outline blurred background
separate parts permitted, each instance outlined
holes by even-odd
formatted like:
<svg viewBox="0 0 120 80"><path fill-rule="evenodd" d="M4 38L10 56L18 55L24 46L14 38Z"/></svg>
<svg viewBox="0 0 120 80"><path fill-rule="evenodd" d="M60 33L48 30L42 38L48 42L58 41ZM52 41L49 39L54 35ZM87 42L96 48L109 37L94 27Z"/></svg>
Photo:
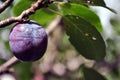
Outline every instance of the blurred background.
<svg viewBox="0 0 120 80"><path fill-rule="evenodd" d="M48 47L46 52L43 58L38 61L31 63L24 62L20 62L11 67L9 71L7 71L4 73L0 73L0 80L83 80L83 74L81 69L83 62L86 66L91 67L93 67L93 64L96 70L107 78L107 80L119 80L120 78L120 32L120 4L119 6L120 0L105 0L106 5L117 12L117 14L116 14L105 8L96 6L90 6L91 10L93 10L99 16L103 26L103 30L101 33L106 43L107 49L107 54L104 60L96 63L95 61L89 60L86 59L77 53L77 52L71 44L68 39L68 37L65 33L62 27L62 25L56 25L59 27L55 29L49 37ZM0 65L1 65L12 57L13 55L10 50L9 44L8 39L9 41L9 34L10 30L13 25L13 24L7 27L3 28L0 28ZM15 0L14 3L1 14L0 15L0 20L6 19L7 18L11 16L15 16L13 8L18 2L20 0ZM46 21L49 23L45 24L44 25L45 20L41 21L42 24L47 27L51 23L54 18L54 16L51 16L53 17ZM6 0L0 0L0 5L3 3L1 2ZM41 15L41 17L43 16L45 15Z"/></svg>

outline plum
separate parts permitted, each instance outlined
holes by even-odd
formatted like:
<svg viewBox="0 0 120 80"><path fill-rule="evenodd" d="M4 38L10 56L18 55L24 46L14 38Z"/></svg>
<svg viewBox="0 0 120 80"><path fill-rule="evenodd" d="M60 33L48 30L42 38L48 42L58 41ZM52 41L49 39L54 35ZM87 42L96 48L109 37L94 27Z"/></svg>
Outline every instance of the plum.
<svg viewBox="0 0 120 80"><path fill-rule="evenodd" d="M41 58L44 54L47 48L48 38L47 34L44 29L41 25L33 21L28 21L30 22L19 22L14 25L10 32L9 38L9 42L10 48L16 58L17 57L19 60L29 62L35 61Z"/></svg>

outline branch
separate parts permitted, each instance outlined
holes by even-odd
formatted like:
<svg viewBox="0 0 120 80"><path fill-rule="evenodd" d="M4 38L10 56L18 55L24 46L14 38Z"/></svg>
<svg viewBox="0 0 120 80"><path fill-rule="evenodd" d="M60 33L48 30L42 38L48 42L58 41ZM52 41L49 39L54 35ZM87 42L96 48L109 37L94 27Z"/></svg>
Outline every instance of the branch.
<svg viewBox="0 0 120 80"><path fill-rule="evenodd" d="M48 35L48 37L51 33L52 32L57 28L57 24L58 26L61 21L62 17L61 16L57 16L59 17L55 18L47 28L46 31ZM11 59L6 62L2 65L0 67L0 73L6 71L7 70L12 66L18 62L20 61L16 58L14 57L11 58Z"/></svg>
<svg viewBox="0 0 120 80"><path fill-rule="evenodd" d="M35 11L41 8L46 7L47 7L47 5L52 3L54 1L48 0L49 1L41 0L37 0L37 2L33 4L32 4L30 8L24 11L17 17L11 17L5 20L1 21L0 22L0 28L4 27L11 24L15 22L24 22L25 18L30 16L30 15L35 13Z"/></svg>
<svg viewBox="0 0 120 80"><path fill-rule="evenodd" d="M13 65L19 61L16 57L14 57L12 58L5 63L1 66L0 67L0 73L5 71Z"/></svg>
<svg viewBox="0 0 120 80"><path fill-rule="evenodd" d="M55 29L55 27L56 29L58 24L59 26L60 21L61 23L62 18L63 17L59 16L53 20L49 25L49 27L48 25L46 31L49 36Z"/></svg>
<svg viewBox="0 0 120 80"><path fill-rule="evenodd" d="M0 7L0 13L4 11L14 0L6 0Z"/></svg>

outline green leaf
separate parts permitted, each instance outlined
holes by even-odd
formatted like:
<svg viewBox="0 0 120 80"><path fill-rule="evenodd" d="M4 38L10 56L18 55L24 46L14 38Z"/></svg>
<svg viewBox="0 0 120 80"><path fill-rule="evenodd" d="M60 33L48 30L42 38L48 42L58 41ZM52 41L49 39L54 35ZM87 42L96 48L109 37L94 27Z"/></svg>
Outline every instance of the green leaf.
<svg viewBox="0 0 120 80"><path fill-rule="evenodd" d="M85 4L89 5L93 5L106 7L106 5L104 1L105 0L70 0L70 2L75 3Z"/></svg>
<svg viewBox="0 0 120 80"><path fill-rule="evenodd" d="M116 13L116 11L106 6L105 2L103 1L105 0L70 0L71 3L75 3L84 5L89 6L89 5L96 6L101 6L106 8L115 13Z"/></svg>
<svg viewBox="0 0 120 80"><path fill-rule="evenodd" d="M91 3L89 4L96 6L100 6L104 7L113 12L116 13L116 11L106 6L106 5L104 1L105 0L91 0Z"/></svg>
<svg viewBox="0 0 120 80"><path fill-rule="evenodd" d="M16 16L20 15L23 11L29 8L33 2L34 1L36 0L21 0L14 6L13 11L15 16Z"/></svg>
<svg viewBox="0 0 120 80"><path fill-rule="evenodd" d="M106 7L106 5L104 1L105 0L89 0L92 2L89 2L93 5Z"/></svg>
<svg viewBox="0 0 120 80"><path fill-rule="evenodd" d="M58 14L56 14L52 12L51 12L46 8L47 9L43 9L36 11L36 13L30 16L30 19L34 20L38 22L42 25L44 25L44 26L49 24L57 15Z"/></svg>
<svg viewBox="0 0 120 80"><path fill-rule="evenodd" d="M73 15L78 16L89 22L94 26L98 29L97 30L101 32L102 31L102 27L99 17L92 11L84 6L79 4L75 4L71 3L72 4L62 2L58 2L57 4L56 2L57 6L59 5L58 9L59 7L59 13L64 16L67 15Z"/></svg>
<svg viewBox="0 0 120 80"><path fill-rule="evenodd" d="M83 72L85 80L108 80L106 78L95 70L91 68L84 67L83 70Z"/></svg>
<svg viewBox="0 0 120 80"><path fill-rule="evenodd" d="M105 56L106 52L105 53L106 49L105 43L104 41L100 34L93 25L88 22L87 21L83 19L78 16L67 15L67 17L66 15L63 19L65 25L65 29L67 34L69 37L69 39L72 44L80 54L89 59L92 59L98 61L102 60Z"/></svg>
<svg viewBox="0 0 120 80"><path fill-rule="evenodd" d="M71 3L83 4L86 4L88 2L85 0L70 0Z"/></svg>

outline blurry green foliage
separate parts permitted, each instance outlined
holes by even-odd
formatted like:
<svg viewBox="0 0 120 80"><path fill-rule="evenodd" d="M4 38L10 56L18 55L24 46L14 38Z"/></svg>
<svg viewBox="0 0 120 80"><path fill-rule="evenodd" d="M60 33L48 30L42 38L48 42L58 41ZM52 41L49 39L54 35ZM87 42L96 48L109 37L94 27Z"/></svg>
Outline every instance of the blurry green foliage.
<svg viewBox="0 0 120 80"><path fill-rule="evenodd" d="M110 20L111 24L115 27L112 28L116 31L116 33L120 35L120 24L119 20L117 20L113 18L113 19Z"/></svg>
<svg viewBox="0 0 120 80"><path fill-rule="evenodd" d="M32 63L22 62L18 64L13 67L17 70L16 71L17 76L18 74L17 79L22 80L31 80L32 78L32 70L31 66L32 68Z"/></svg>
<svg viewBox="0 0 120 80"><path fill-rule="evenodd" d="M5 61L6 60L0 59L0 65L4 63Z"/></svg>
<svg viewBox="0 0 120 80"><path fill-rule="evenodd" d="M7 0L0 0L1 1L3 2Z"/></svg>

